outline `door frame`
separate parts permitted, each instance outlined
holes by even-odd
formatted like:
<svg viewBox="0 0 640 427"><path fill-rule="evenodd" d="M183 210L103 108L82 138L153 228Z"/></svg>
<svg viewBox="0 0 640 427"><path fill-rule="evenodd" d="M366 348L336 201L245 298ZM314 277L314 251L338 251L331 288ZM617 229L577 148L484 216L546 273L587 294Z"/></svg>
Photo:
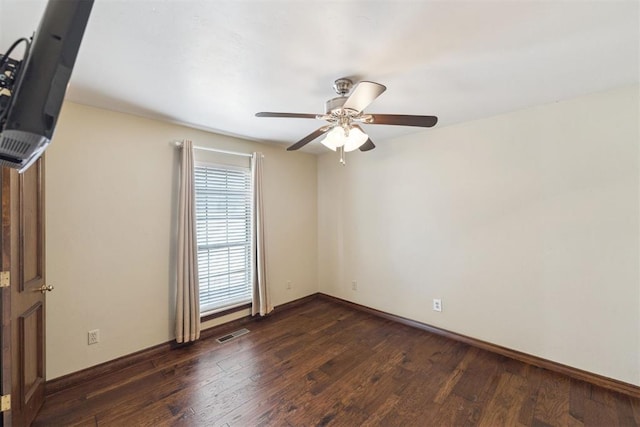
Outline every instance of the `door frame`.
<svg viewBox="0 0 640 427"><path fill-rule="evenodd" d="M12 376L11 365L12 354L11 351L11 287L0 287L0 317L1 321L0 334L0 395L11 395L12 384L11 380ZM0 173L1 226L0 233L0 248L1 252L0 261L0 271L11 271L11 226L10 191L10 170L4 166ZM11 425L11 409L1 413L0 420L0 426L7 426Z"/></svg>

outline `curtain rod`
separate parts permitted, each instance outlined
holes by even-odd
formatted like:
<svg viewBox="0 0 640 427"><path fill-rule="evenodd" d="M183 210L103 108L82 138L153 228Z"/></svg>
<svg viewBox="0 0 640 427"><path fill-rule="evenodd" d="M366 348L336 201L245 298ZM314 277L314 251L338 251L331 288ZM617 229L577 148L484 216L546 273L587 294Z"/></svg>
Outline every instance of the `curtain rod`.
<svg viewBox="0 0 640 427"><path fill-rule="evenodd" d="M252 157L252 154L232 151L212 148L207 147L197 146L194 145L193 148L198 150L216 152L225 154L241 156L246 157ZM178 147L182 147L183 145L182 141L174 141L173 144Z"/></svg>

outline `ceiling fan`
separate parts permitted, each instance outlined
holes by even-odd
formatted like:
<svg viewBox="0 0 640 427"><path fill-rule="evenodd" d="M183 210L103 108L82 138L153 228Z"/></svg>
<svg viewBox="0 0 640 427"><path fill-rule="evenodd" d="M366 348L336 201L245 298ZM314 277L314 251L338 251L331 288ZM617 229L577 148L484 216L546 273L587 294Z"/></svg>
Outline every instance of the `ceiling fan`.
<svg viewBox="0 0 640 427"><path fill-rule="evenodd" d="M375 148L374 144L358 123L425 127L432 127L438 122L436 116L381 114L367 114L362 111L387 89L383 84L367 81L362 81L354 85L350 79L342 78L335 81L333 87L339 96L328 100L325 104L325 114L266 112L255 113L257 117L294 118L304 118L326 120L328 124L319 128L287 148L288 151L297 150L326 133L326 137L322 140L322 144L335 151L340 150L341 161L344 165L344 153L358 149L362 151L368 151Z"/></svg>

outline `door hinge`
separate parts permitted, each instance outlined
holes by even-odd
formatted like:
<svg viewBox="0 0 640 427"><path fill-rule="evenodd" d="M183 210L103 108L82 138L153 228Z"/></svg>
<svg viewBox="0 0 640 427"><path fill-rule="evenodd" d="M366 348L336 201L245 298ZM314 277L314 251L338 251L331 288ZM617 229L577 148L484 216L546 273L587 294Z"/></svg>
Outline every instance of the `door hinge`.
<svg viewBox="0 0 640 427"><path fill-rule="evenodd" d="M10 285L10 272L8 271L3 271L1 272L0 273L0 288L9 287Z"/></svg>
<svg viewBox="0 0 640 427"><path fill-rule="evenodd" d="M9 393L8 395L4 395L0 396L0 412L10 411L11 407L11 396Z"/></svg>

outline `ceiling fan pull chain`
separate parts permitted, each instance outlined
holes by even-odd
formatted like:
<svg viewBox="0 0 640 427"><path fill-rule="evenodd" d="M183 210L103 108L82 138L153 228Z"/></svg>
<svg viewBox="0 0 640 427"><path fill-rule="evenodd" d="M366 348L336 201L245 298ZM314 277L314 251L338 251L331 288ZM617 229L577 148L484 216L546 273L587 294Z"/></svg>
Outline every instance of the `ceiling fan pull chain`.
<svg viewBox="0 0 640 427"><path fill-rule="evenodd" d="M339 148L340 158L340 162L343 166L346 165L344 150L344 146L340 146Z"/></svg>

